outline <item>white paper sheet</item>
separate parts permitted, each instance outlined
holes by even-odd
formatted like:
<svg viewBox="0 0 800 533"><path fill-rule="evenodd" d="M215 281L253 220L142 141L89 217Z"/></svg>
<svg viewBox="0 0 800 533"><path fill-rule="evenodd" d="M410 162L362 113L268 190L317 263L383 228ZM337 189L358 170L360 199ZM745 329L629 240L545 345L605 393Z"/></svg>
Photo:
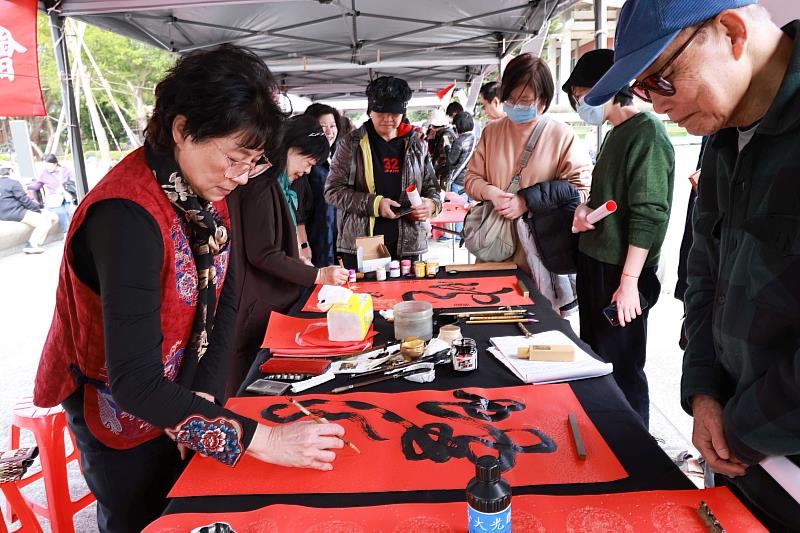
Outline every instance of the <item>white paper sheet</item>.
<svg viewBox="0 0 800 533"><path fill-rule="evenodd" d="M564 334L558 330L535 334L533 338L527 338L523 336L494 337L490 339L493 347L488 350L504 365L522 381L526 383L549 383L597 377L609 374L613 371L613 365L609 363L604 363L592 357ZM537 344L561 345L568 344L575 347L575 361L565 362L531 361L517 357L517 348Z"/></svg>

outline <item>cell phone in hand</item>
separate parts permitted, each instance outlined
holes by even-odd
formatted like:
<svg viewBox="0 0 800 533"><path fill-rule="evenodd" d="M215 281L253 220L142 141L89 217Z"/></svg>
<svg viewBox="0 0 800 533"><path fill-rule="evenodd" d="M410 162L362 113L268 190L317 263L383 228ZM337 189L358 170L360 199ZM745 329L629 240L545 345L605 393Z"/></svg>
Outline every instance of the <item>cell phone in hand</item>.
<svg viewBox="0 0 800 533"><path fill-rule="evenodd" d="M413 207L407 206L391 206L391 209L395 215L399 218L404 216L413 212Z"/></svg>
<svg viewBox="0 0 800 533"><path fill-rule="evenodd" d="M603 309L602 313L612 326L617 327L620 325L618 315L618 310L616 304L617 303L613 303ZM640 298L640 308L643 313L650 305L640 292L639 296Z"/></svg>

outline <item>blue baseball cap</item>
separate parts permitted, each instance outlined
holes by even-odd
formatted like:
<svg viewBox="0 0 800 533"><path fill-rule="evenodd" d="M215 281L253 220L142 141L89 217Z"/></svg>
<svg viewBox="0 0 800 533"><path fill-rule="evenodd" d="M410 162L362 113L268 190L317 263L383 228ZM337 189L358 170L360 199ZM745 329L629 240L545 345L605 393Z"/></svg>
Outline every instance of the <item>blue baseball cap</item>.
<svg viewBox="0 0 800 533"><path fill-rule="evenodd" d="M615 38L615 47L614 64L602 78L597 82L586 96L585 101L591 105L600 105L607 101L649 66L669 45L682 29L707 20L728 9L734 9L755 3L759 0L628 0L622 7L619 13Z"/></svg>

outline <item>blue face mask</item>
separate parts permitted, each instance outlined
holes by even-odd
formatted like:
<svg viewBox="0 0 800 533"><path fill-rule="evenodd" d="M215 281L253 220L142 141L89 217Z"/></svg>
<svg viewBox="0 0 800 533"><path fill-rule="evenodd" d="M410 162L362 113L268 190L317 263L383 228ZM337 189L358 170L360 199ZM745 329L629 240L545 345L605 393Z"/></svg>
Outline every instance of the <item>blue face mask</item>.
<svg viewBox="0 0 800 533"><path fill-rule="evenodd" d="M504 103L503 108L510 120L515 123L524 123L533 121L537 116L537 110L535 106L520 106L512 105L508 103Z"/></svg>
<svg viewBox="0 0 800 533"><path fill-rule="evenodd" d="M586 103L582 96L578 101L576 110L581 119L588 124L596 126L600 126L605 122L604 111L604 105L593 106Z"/></svg>

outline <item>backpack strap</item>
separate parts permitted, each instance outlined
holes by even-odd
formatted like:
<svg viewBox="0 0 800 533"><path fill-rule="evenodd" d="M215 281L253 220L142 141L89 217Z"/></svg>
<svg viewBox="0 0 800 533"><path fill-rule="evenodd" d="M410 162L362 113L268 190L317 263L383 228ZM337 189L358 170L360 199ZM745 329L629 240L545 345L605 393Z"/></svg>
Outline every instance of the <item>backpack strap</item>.
<svg viewBox="0 0 800 533"><path fill-rule="evenodd" d="M544 127L549 120L548 116L542 116L536 125L531 134L521 155L518 167L512 178L511 184L507 190L511 189L513 185L518 184L520 178L520 174L527 165L537 142L542 133Z"/></svg>

